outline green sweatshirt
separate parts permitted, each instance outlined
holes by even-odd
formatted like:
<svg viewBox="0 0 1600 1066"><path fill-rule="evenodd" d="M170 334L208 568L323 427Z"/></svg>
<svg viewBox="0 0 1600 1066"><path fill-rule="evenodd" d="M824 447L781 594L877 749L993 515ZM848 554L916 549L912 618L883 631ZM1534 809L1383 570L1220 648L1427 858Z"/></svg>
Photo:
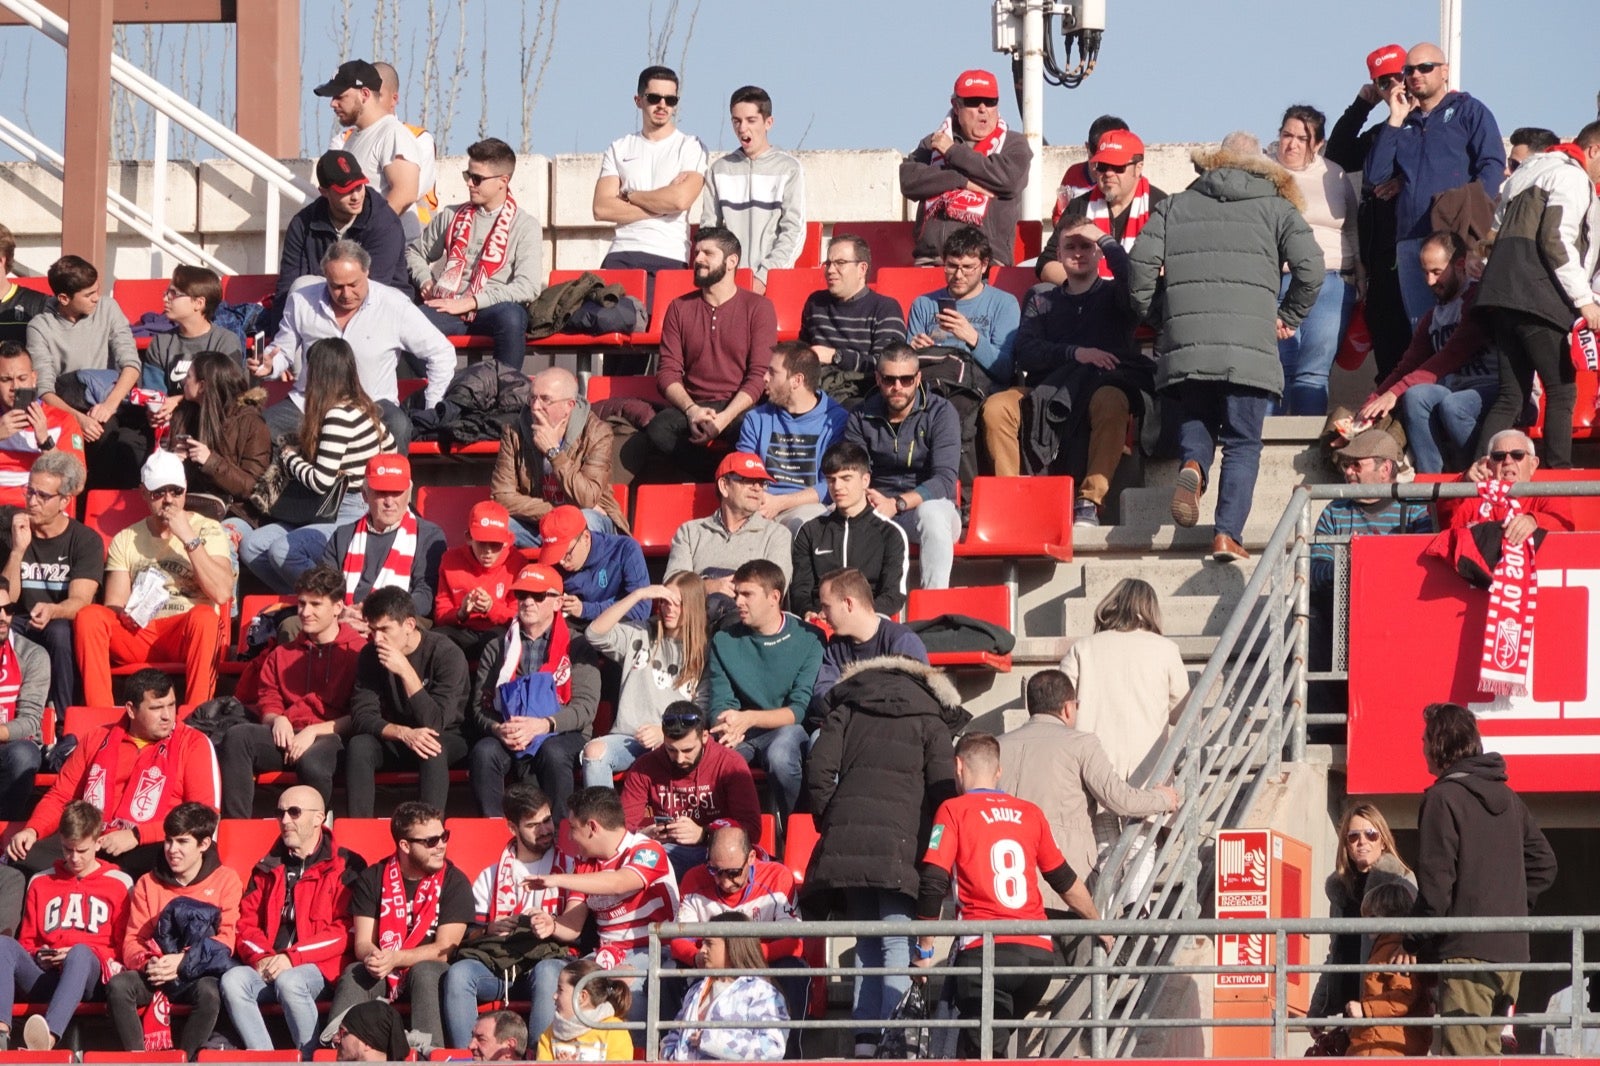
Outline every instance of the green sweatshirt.
<svg viewBox="0 0 1600 1066"><path fill-rule="evenodd" d="M793 713L796 723L803 721L822 660L823 648L812 627L786 613L783 628L775 635L765 636L740 623L713 635L710 659L711 719L714 724L721 712L732 709L771 710L786 707Z"/></svg>

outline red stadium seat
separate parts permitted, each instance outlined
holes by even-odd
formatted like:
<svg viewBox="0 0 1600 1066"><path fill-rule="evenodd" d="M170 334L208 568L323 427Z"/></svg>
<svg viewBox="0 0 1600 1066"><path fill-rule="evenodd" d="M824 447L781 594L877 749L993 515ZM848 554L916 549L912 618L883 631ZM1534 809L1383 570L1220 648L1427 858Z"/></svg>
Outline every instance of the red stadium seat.
<svg viewBox="0 0 1600 1066"><path fill-rule="evenodd" d="M760 838L757 843L763 852L769 857L777 856L776 829L776 817L770 813L762 813L761 818L761 827Z"/></svg>
<svg viewBox="0 0 1600 1066"><path fill-rule="evenodd" d="M1039 220L1030 220L1024 219L1017 224L1013 250L1013 263L1020 263L1039 255L1042 247L1043 235L1043 223Z"/></svg>
<svg viewBox="0 0 1600 1066"><path fill-rule="evenodd" d="M222 277L223 301L232 304L264 303L270 300L275 293L278 274L235 275Z"/></svg>
<svg viewBox="0 0 1600 1066"><path fill-rule="evenodd" d="M0 1053L0 1066L4 1064L17 1064L17 1066L31 1066L31 1064L67 1064L75 1061L75 1054L69 1049L53 1049L48 1051L8 1050ZM27 1004L16 1004L19 1009L26 1008L31 1010Z"/></svg>
<svg viewBox="0 0 1600 1066"><path fill-rule="evenodd" d="M135 522L147 518L150 512L138 490L95 489L86 492L83 519L84 524L99 532L108 545L114 535Z"/></svg>
<svg viewBox="0 0 1600 1066"><path fill-rule="evenodd" d="M1006 585L932 589L914 589L910 590L907 617L912 622L928 620L944 614L963 614L1010 629L1012 616L1011 591ZM1012 667L1011 654L1000 655L988 652L944 652L929 654L930 665L945 667L984 667L1000 672L1009 672Z"/></svg>
<svg viewBox="0 0 1600 1066"><path fill-rule="evenodd" d="M677 484L673 485L639 485L635 490L636 511L633 522L633 536L640 544L647 558L667 556L673 536L681 525L690 520L708 516L716 510L719 501L715 484Z"/></svg>
<svg viewBox="0 0 1600 1066"><path fill-rule="evenodd" d="M136 324L145 313L164 314L164 295L170 283L169 279L119 279L113 284L110 295L121 309L130 324Z"/></svg>
<svg viewBox="0 0 1600 1066"><path fill-rule="evenodd" d="M775 270L768 273L766 296L774 303L777 319L777 336L780 341L799 339L802 308L810 294L826 287L822 267L811 267L801 269Z"/></svg>
<svg viewBox="0 0 1600 1066"><path fill-rule="evenodd" d="M869 271L869 281L873 280L881 268L908 267L913 266L914 232L912 222L841 222L834 225L833 236L855 235L866 240L871 250L872 265Z"/></svg>
<svg viewBox="0 0 1600 1066"><path fill-rule="evenodd" d="M1030 289L1040 283L1032 267L997 267L994 271L990 284L1016 297L1020 303L1024 301Z"/></svg>
<svg viewBox="0 0 1600 1066"><path fill-rule="evenodd" d="M633 343L647 347L655 347L660 344L662 327L668 305L675 298L695 291L692 269L675 269L658 271L655 276L653 298L650 311L649 327L643 335L635 334Z"/></svg>
<svg viewBox="0 0 1600 1066"><path fill-rule="evenodd" d="M409 398L414 394L425 390L428 383L425 378L402 378L397 381L397 393L399 405L404 406ZM490 338L454 338L454 340L481 340L488 341Z"/></svg>
<svg viewBox="0 0 1600 1066"><path fill-rule="evenodd" d="M974 480L970 524L964 540L955 546L956 557L1046 557L1064 561L1071 561L1074 484L1070 477L1040 477L1012 478L980 476Z"/></svg>
<svg viewBox="0 0 1600 1066"><path fill-rule="evenodd" d="M247 819L223 819L219 824L217 840L218 858L221 864L235 870L243 880L248 881L250 872L256 863L265 857L279 838L279 821L275 818L251 818Z"/></svg>
<svg viewBox="0 0 1600 1066"><path fill-rule="evenodd" d="M395 844L390 832L390 821L386 818L355 818L346 817L336 819L332 825L334 839L338 846L348 849L365 858L370 865L380 863L395 853Z"/></svg>
<svg viewBox="0 0 1600 1066"><path fill-rule="evenodd" d="M822 223L818 221L808 221L805 225L803 242L800 254L795 264L795 268L806 268L817 267L821 262L824 248L822 240Z"/></svg>
<svg viewBox="0 0 1600 1066"><path fill-rule="evenodd" d="M659 407L666 404L658 389L653 374L637 375L591 376L587 381L586 396L591 404L610 399L642 399Z"/></svg>
<svg viewBox="0 0 1600 1066"><path fill-rule="evenodd" d="M416 489L416 509L419 515L440 526L449 545L465 544L469 513L473 506L490 498L488 486L424 485Z"/></svg>
<svg viewBox="0 0 1600 1066"><path fill-rule="evenodd" d="M509 839L510 833L506 820L498 818L473 818L453 817L446 820L445 825L451 834L447 849L447 858L465 873L469 879L474 879L478 873L497 862Z"/></svg>
<svg viewBox="0 0 1600 1066"><path fill-rule="evenodd" d="M446 1062L455 1061L468 1062L472 1061L471 1051L464 1049L434 1048L429 1053L427 1062Z"/></svg>
<svg viewBox="0 0 1600 1066"><path fill-rule="evenodd" d="M281 1063L285 1062L296 1063L301 1061L299 1050L292 1049L256 1050L228 1049L206 1049L199 1050L195 1062Z"/></svg>
<svg viewBox="0 0 1600 1066"><path fill-rule="evenodd" d="M80 742L96 729L116 724L126 716L126 707L103 707L71 706L66 709L64 716L64 727L66 735L77 737Z"/></svg>
<svg viewBox="0 0 1600 1066"><path fill-rule="evenodd" d="M813 851L821 837L810 813L793 813L786 819L783 863L789 870L797 883L803 882Z"/></svg>
<svg viewBox="0 0 1600 1066"><path fill-rule="evenodd" d="M645 304L647 295L647 274L641 270L551 270L548 282L551 286L575 280L585 273L595 273L605 284L620 284L626 294ZM629 333L587 334L557 333L531 342L537 347L585 348L585 349L622 347L633 344L633 335Z"/></svg>
<svg viewBox="0 0 1600 1066"><path fill-rule="evenodd" d="M892 297L900 304L903 313L908 319L913 300L918 296L942 289L946 283L942 269L935 267L886 267L880 272L874 287L879 293Z"/></svg>
<svg viewBox="0 0 1600 1066"><path fill-rule="evenodd" d="M82 1062L86 1064L103 1063L160 1063L185 1062L186 1058L182 1051L175 1049L159 1051L87 1051L83 1053Z"/></svg>

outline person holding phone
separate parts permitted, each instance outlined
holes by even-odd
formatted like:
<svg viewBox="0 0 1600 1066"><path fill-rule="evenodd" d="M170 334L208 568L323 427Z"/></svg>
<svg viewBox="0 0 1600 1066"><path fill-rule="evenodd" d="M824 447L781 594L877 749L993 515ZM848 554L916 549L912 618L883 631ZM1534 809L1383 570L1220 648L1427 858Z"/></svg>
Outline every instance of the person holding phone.
<svg viewBox="0 0 1600 1066"><path fill-rule="evenodd" d="M25 489L32 464L41 454L58 449L75 455L81 463L84 459L84 443L77 421L70 412L46 405L40 401L33 359L23 346L13 341L0 341L0 507L24 509L27 503ZM0 538L9 534L9 523L0 522Z"/></svg>

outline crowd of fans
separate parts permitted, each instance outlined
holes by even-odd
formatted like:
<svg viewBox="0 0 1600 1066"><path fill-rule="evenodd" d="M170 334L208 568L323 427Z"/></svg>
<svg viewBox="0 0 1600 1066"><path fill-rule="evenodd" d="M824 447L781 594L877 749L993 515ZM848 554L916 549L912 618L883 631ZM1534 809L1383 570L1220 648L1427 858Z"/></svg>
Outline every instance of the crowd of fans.
<svg viewBox="0 0 1600 1066"><path fill-rule="evenodd" d="M1425 45L1374 51L1360 95L1330 131L1315 107L1289 107L1272 152L1242 133L1195 155L1196 183L1168 196L1147 181L1141 139L1111 115L1090 127L1088 160L1065 175L1033 289L1022 302L989 282L1009 263L1030 150L999 118L1000 83L984 70L958 76L945 120L902 163L901 191L917 204L916 260L942 266L946 285L902 307L866 285L873 249L853 235L827 245L824 289L804 301L800 341L778 343L767 276L797 263L805 227L804 171L768 141L773 101L751 85L729 101L739 148L716 160L676 125L677 75L651 66L636 85L642 127L610 146L594 191L594 217L616 226L604 269L693 268L695 290L665 305L653 406L592 406L565 369L520 376L545 279L539 219L509 194L516 155L494 137L468 148L467 203L438 204L431 138L397 120L394 68L353 59L321 87L342 127L315 170L320 195L291 221L261 345L221 321L221 281L203 267L178 267L143 349L91 263L67 254L48 269L49 296L14 284L0 302L0 551L0 816L19 821L1 875L0 1009L19 993L44 1007L21 1025L21 1044L53 1048L82 1001L103 997L123 1047L273 1046L260 1004L280 1005L291 1046L354 1058L400 1058L407 1026L433 1047L470 1048L474 1058L629 1059L632 1045L602 1020L644 1017L645 986L603 972L640 965L652 922L795 921L789 940L727 935L671 945L672 961L687 969L796 968L796 979L717 974L661 987L681 1022L748 1021L749 1027L675 1029L661 1050L668 1058L781 1058L792 1046L781 1023L808 1010L800 917L936 918L953 884L966 917L1099 916L1087 885L1112 877L1116 914L1137 906L1152 873L1149 855L1097 869L1124 822L1177 809L1177 792L1145 781L1187 690L1183 667L1145 582L1119 584L1061 666L1029 679L1029 725L997 740L977 732L916 631L900 622L914 543L923 587L946 588L962 528L961 485L979 474L1073 473L1077 525L1096 526L1134 422L1160 423L1182 463L1170 509L1178 525L1196 525L1215 449L1223 451L1212 555L1239 560L1268 413L1324 414L1329 369L1361 298L1379 366L1373 393L1345 424L1341 464L1351 481L1391 482L1405 453L1389 422L1397 407L1417 468L1514 483L1538 464L1522 424L1536 373L1544 388L1546 465L1570 465L1574 370L1564 348L1574 322L1598 329L1600 122L1568 141L1519 130L1509 164L1490 110L1447 86L1442 54ZM459 335L483 337L524 391L499 431L490 492L459 530L416 513L409 443L451 406ZM714 481L717 510L678 529L658 583L611 489L632 480ZM299 780L277 796L278 843L247 872L217 862L218 819L251 817L260 774L289 771ZM465 768L477 813L507 823L505 853L481 872L446 860L453 768ZM333 815L377 816L380 773L415 773L415 798L392 809L393 857L371 866L339 842ZM265 635L226 704L213 699L238 596L263 587L295 605L242 623ZM870 1056L909 979L864 974L854 983L855 1053ZM86 486L137 487L146 513L105 542L75 514ZM1426 518L1379 499L1329 507L1326 532L1423 530ZM780 841L798 811L819 833L804 884L758 845L766 809ZM68 706L116 707L115 667L182 662L183 715L171 677L147 667L121 679L123 715L78 737L65 730ZM859 966L907 966L933 957L931 938L860 937ZM1038 979L997 978L996 1016L1022 1019L1045 994ZM1052 958L1060 946L1024 936L996 957L1013 966ZM1555 506L1507 523L1508 545L1563 522ZM975 978L957 982L957 1010L975 1017L983 999ZM528 1001L529 1015L477 1012L501 1000ZM1327 592L1332 559L1316 557L1313 591ZM401 375L426 379L403 404ZM1372 892L1374 914L1406 909Z"/></svg>

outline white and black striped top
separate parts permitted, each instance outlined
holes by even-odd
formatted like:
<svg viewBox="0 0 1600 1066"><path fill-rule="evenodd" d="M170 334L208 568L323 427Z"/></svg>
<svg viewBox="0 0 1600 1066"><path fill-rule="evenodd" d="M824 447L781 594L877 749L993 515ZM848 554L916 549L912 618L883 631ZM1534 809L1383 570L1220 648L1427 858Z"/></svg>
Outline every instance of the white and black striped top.
<svg viewBox="0 0 1600 1066"><path fill-rule="evenodd" d="M348 491L355 492L364 487L364 473L367 462L375 455L395 451L393 440L381 421L375 422L355 405L338 405L327 412L319 435L315 463L309 462L300 454L291 455L286 462L289 473L304 486L318 494L327 492L341 473L348 476Z"/></svg>

